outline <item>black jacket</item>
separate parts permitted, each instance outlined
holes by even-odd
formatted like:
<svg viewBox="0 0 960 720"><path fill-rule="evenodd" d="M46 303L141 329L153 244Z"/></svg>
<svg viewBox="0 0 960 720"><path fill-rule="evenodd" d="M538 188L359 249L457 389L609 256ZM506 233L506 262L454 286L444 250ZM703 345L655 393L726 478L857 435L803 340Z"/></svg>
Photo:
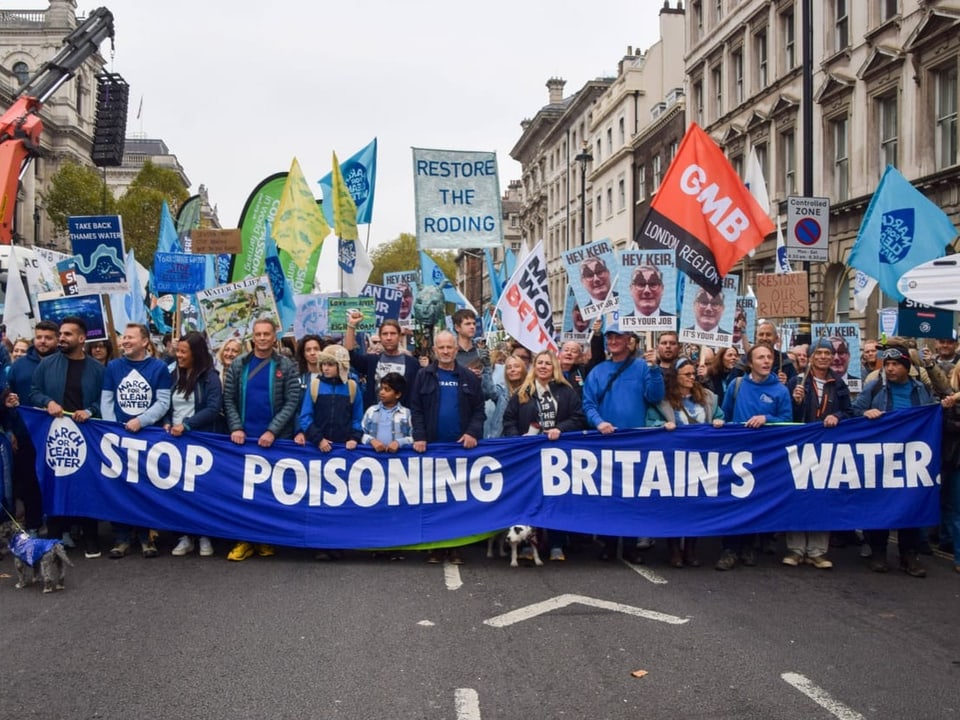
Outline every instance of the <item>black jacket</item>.
<svg viewBox="0 0 960 720"><path fill-rule="evenodd" d="M557 428L562 432L567 432L586 429L588 423L582 410L580 395L571 387L561 383L551 382L548 387L557 404ZM519 403L519 394L515 393L509 400L504 416L502 437L525 435L532 424L539 421L539 403L534 396L525 403Z"/></svg>
<svg viewBox="0 0 960 720"><path fill-rule="evenodd" d="M822 421L828 415L835 415L839 421L853 416L852 403L848 386L837 372L829 370L824 387L825 397L818 402L815 390L815 381L811 373L807 372L803 375L804 401L799 404L794 401L792 397L794 390L800 382L800 376L795 376L787 382L787 388L791 395L794 422L800 422L804 423Z"/></svg>
<svg viewBox="0 0 960 720"><path fill-rule="evenodd" d="M436 433L439 414L439 383L436 362L418 371L412 390L409 395L414 441L436 442L437 437ZM483 426L485 418L484 401L479 379L468 369L456 364L452 371L458 376L459 386L458 398L459 402L460 434L468 434L479 440L483 438Z"/></svg>

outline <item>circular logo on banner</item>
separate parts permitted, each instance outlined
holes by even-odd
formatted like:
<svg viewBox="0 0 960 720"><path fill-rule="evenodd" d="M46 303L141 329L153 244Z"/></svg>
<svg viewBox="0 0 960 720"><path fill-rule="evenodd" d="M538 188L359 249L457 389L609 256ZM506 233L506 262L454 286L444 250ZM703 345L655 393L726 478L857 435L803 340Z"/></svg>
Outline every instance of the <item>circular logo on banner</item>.
<svg viewBox="0 0 960 720"><path fill-rule="evenodd" d="M53 420L47 435L45 447L45 459L47 466L53 470L54 474L58 477L71 475L81 468L85 461L87 453L87 449L85 440L72 418L65 416Z"/></svg>
<svg viewBox="0 0 960 720"><path fill-rule="evenodd" d="M922 321L919 325L920 331L925 334L930 333L932 329L931 323L927 321Z"/></svg>

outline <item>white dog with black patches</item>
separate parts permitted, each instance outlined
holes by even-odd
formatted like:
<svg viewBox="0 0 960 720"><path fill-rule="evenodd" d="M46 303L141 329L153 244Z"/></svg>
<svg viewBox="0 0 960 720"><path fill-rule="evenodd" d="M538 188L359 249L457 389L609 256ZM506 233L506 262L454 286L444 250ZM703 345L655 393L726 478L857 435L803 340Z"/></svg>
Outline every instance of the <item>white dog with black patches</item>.
<svg viewBox="0 0 960 720"><path fill-rule="evenodd" d="M500 558L506 555L503 545L505 541L510 547L510 567L518 567L518 547L526 541L532 549L533 560L536 566L543 566L538 550L538 534L534 527L527 525L513 525L506 531L505 535L501 534L491 537L488 543L487 557L492 559L494 546L499 540Z"/></svg>

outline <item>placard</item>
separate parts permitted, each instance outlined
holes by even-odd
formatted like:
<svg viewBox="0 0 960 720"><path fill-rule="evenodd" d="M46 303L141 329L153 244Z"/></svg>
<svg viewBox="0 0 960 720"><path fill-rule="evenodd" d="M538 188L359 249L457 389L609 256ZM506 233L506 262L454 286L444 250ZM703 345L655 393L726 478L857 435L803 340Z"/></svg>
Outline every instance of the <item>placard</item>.
<svg viewBox="0 0 960 720"><path fill-rule="evenodd" d="M68 230L77 266L77 276L81 294L98 293L127 292L129 288L126 273L124 242L120 215L109 216L76 216L68 218Z"/></svg>
<svg viewBox="0 0 960 720"><path fill-rule="evenodd" d="M372 332L376 330L376 300L372 297L329 297L328 302L328 332L333 333L344 333L348 327L347 320L349 312L355 309L363 313L363 318L356 328L358 332Z"/></svg>
<svg viewBox="0 0 960 720"><path fill-rule="evenodd" d="M50 299L42 299L38 301L40 319L61 323L64 317L74 316L82 318L87 326L87 341L101 340L106 338L106 327L101 296L97 294L88 294L57 297Z"/></svg>
<svg viewBox="0 0 960 720"><path fill-rule="evenodd" d="M206 258L201 255L178 253L157 252L154 257L154 288L157 293L170 293L191 294L205 289Z"/></svg>
<svg viewBox="0 0 960 720"><path fill-rule="evenodd" d="M217 349L228 339L235 338L242 343L251 335L253 322L261 318L272 319L279 331L280 325L279 316L268 277L263 275L258 277L199 291L196 295L198 307L203 318L209 340L212 348Z"/></svg>
<svg viewBox="0 0 960 720"><path fill-rule="evenodd" d="M802 271L785 274L766 273L756 275L757 315L762 318L781 318L804 317L809 316L809 297L807 273Z"/></svg>
<svg viewBox="0 0 960 720"><path fill-rule="evenodd" d="M230 229L197 229L192 230L190 234L191 252L195 254L227 254L236 255L242 253L242 237L240 228Z"/></svg>

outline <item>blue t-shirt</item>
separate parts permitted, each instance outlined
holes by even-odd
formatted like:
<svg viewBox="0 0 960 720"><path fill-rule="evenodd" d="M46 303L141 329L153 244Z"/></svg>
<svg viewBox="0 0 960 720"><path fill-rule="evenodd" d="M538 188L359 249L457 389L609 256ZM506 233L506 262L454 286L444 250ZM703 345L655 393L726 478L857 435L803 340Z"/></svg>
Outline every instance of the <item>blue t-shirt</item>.
<svg viewBox="0 0 960 720"><path fill-rule="evenodd" d="M273 417L271 379L272 361L255 373L252 372L260 363L260 359L254 358L248 366L248 372L245 379L246 383L243 424L244 431L248 437L259 438L268 428L269 424Z"/></svg>
<svg viewBox="0 0 960 720"><path fill-rule="evenodd" d="M437 440L441 442L456 442L463 434L460 428L459 405L459 379L457 373L438 368L439 398L439 407L437 435Z"/></svg>
<svg viewBox="0 0 960 720"><path fill-rule="evenodd" d="M888 386L892 402L892 410L898 410L912 407L911 401L912 387L911 383L898 383L890 382Z"/></svg>

